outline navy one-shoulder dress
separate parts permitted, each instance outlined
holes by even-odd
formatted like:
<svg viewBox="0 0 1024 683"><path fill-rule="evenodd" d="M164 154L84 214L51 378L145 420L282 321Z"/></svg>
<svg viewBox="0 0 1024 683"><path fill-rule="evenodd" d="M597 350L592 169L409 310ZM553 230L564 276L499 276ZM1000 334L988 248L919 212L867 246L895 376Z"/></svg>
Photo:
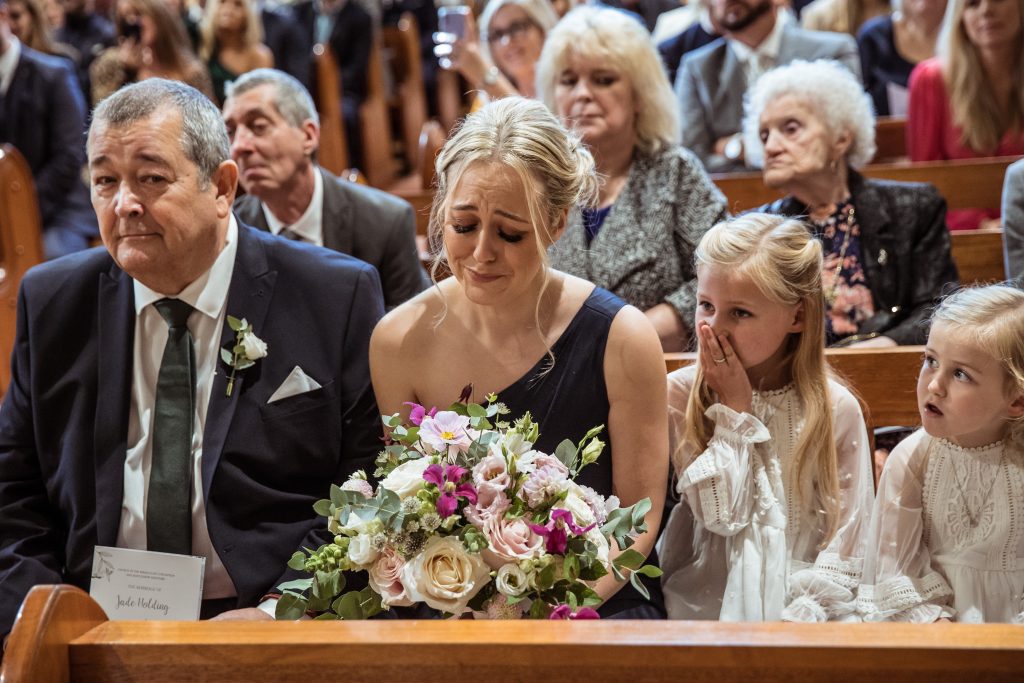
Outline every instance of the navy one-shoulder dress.
<svg viewBox="0 0 1024 683"><path fill-rule="evenodd" d="M551 349L556 361L550 371L543 373L550 363L546 355L522 378L498 394L499 400L508 406L514 419L528 411L540 428L540 437L534 448L551 454L562 440L567 439L577 442L594 426L608 423L610 405L604 375L604 355L612 320L626 302L604 289L596 287ZM598 610L603 618L664 618L665 614L659 579L642 579L652 598L648 601L628 583ZM598 461L583 469L576 481L606 496L612 495L612 448L606 433L602 439L608 443ZM647 564L657 564L656 554L652 551Z"/></svg>

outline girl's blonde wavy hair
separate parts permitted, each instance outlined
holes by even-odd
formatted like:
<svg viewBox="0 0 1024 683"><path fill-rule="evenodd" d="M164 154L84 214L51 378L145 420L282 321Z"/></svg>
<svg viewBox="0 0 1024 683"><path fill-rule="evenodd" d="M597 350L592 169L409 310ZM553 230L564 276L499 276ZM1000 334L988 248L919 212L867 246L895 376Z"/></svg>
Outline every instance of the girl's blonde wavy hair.
<svg viewBox="0 0 1024 683"><path fill-rule="evenodd" d="M1003 370L1005 382L1004 388L1007 398L1024 395L1024 291L1005 285L993 285L984 287L965 288L953 293L941 302L932 317L932 322L941 321L983 352L998 361ZM1024 418L1011 418L1008 426L1007 439L1024 448Z"/></svg>
<svg viewBox="0 0 1024 683"><path fill-rule="evenodd" d="M944 20L939 49L943 59L943 73L953 120L962 130L961 144L981 154L994 152L1006 131L1021 132L1024 127L1024 27L1018 31L1012 61L1004 66L1014 77L1010 97L1010 110L1006 116L1002 113L983 69L977 48L971 42L964 27L963 15L968 0L950 0ZM1018 3L1022 22L1024 20L1024 0L1013 0Z"/></svg>
<svg viewBox="0 0 1024 683"><path fill-rule="evenodd" d="M827 379L831 374L825 358L824 301L821 282L822 253L820 244L801 221L775 215L751 213L716 225L704 235L694 254L699 281L703 269L714 265L750 279L765 297L786 307L803 303L804 330L788 337L783 363L787 364L804 413L804 425L794 452L794 467L800 482L806 469L811 468L820 505L827 517L826 536L822 541L823 548L836 532L839 522L839 489L834 428ZM706 449L714 428L704 413L716 400L698 364L693 387L687 403L683 438L673 460L679 473L688 465L686 453L694 457ZM815 501L799 501L804 508Z"/></svg>

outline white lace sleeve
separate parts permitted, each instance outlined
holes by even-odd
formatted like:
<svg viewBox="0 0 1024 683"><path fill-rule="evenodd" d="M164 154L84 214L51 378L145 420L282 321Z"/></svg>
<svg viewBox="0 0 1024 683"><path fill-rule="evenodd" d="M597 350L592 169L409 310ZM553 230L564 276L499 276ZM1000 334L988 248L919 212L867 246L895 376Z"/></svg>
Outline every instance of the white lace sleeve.
<svg viewBox="0 0 1024 683"><path fill-rule="evenodd" d="M920 430L899 444L889 456L882 475L876 500L868 552L857 602L858 610L866 621L893 621L932 622L943 616L950 617L956 612L948 605L952 591L946 580L932 568L929 552L923 541L923 494L929 437Z"/></svg>
<svg viewBox="0 0 1024 683"><path fill-rule="evenodd" d="M756 498L752 462L754 445L771 439L768 430L758 419L748 413L738 413L719 403L707 408L706 415L716 426L706 449L694 459L684 471L677 485L678 492L685 497L698 520L711 532L727 536L736 534L749 524Z"/></svg>
<svg viewBox="0 0 1024 683"><path fill-rule="evenodd" d="M831 381L829 387L833 408L834 434L837 450L837 469L839 488L839 521L836 532L822 550L821 545L829 531L824 510L805 511L801 519L800 534L793 548L788 603L781 616L788 621L815 622L856 619L856 596L868 544L873 498L872 462L867 432L859 403L847 389Z"/></svg>

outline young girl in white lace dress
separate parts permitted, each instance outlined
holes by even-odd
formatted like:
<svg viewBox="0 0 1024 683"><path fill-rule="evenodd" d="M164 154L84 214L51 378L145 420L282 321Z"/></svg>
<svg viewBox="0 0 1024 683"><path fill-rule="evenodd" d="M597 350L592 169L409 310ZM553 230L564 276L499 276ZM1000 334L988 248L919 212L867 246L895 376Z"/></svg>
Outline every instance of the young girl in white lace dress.
<svg viewBox="0 0 1024 683"><path fill-rule="evenodd" d="M1003 285L961 290L945 300L934 315L916 391L923 427L898 445L887 460L876 501L872 537L858 603L865 620L989 622L1024 622L1024 350L1024 292Z"/></svg>
<svg viewBox="0 0 1024 683"><path fill-rule="evenodd" d="M664 534L662 550L663 586L669 616L682 619L826 621L856 619L855 600L867 538L872 500L872 479L868 439L860 406L849 391L830 377L825 357L821 246L800 221L762 214L749 214L711 228L697 248L697 328L699 347L697 364L669 374L670 423L673 428L673 459L681 502L674 508Z"/></svg>

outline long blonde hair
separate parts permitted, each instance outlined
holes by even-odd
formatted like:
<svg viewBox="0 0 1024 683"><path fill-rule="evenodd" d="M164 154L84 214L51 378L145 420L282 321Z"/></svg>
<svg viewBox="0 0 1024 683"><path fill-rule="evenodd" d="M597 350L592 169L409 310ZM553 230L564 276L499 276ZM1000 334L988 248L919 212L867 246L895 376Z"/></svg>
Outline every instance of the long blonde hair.
<svg viewBox="0 0 1024 683"><path fill-rule="evenodd" d="M775 215L751 213L716 225L704 235L695 253L699 281L703 268L717 266L746 277L769 299L785 306L803 305L804 327L802 332L791 334L785 343L787 352L783 362L787 364L804 413L804 424L793 454L797 481L801 481L806 468L812 468L820 505L827 517L825 544L832 538L839 525L839 489L834 428L827 380L830 374L825 358L824 301L821 281L822 253L820 244L801 221ZM684 433L680 449L673 455L678 472L687 466L685 452L693 457L707 449L713 427L704 414L716 399L698 366L686 409ZM805 507L813 501L800 501Z"/></svg>
<svg viewBox="0 0 1024 683"><path fill-rule="evenodd" d="M970 41L964 27L963 16L967 0L950 0L944 21L940 49L943 59L943 74L954 123L962 129L961 143L981 154L993 152L1007 131L1024 131L1024 28L1018 31L1012 62L1004 66L1013 76L1009 112L1002 112L983 69L977 49ZM1017 0L1022 22L1024 22L1024 0Z"/></svg>
<svg viewBox="0 0 1024 683"><path fill-rule="evenodd" d="M984 287L966 288L957 291L943 300L933 315L932 322L941 321L959 334L963 335L983 352L998 361L1004 373L1006 396L1024 395L1024 291L1005 285L993 285ZM1024 418L1012 418L1008 426L1007 439L1024 448Z"/></svg>
<svg viewBox="0 0 1024 683"><path fill-rule="evenodd" d="M200 39L199 56L204 62L208 61L218 53L216 15L223 0L207 0L200 24ZM262 22L257 12L255 0L243 0L244 11L246 19L243 36L243 43L248 49L261 43L263 39Z"/></svg>

